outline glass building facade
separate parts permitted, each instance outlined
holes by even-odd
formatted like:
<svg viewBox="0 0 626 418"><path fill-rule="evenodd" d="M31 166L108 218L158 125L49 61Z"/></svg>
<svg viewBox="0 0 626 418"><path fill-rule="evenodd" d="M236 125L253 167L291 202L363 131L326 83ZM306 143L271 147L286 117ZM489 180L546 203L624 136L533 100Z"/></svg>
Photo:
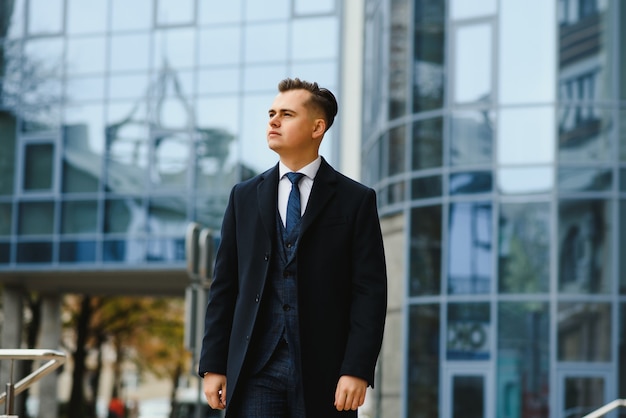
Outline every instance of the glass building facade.
<svg viewBox="0 0 626 418"><path fill-rule="evenodd" d="M35 271L81 272L83 281L91 280L84 271L185 270L184 233L190 220L218 230L231 186L268 168L278 160L265 144L266 110L276 94L278 80L288 76L314 80L337 92L339 85L342 3L335 0L270 0L261 2L248 0L5 0L0 3L0 276ZM332 162L336 148L331 138L322 146L322 153Z"/></svg>
<svg viewBox="0 0 626 418"><path fill-rule="evenodd" d="M366 0L365 7L363 138L363 177L377 189L383 222L401 225L388 238L387 254L403 267L391 287L388 325L381 363L380 406L384 416L422 417L575 418L626 394L626 211L626 1L612 0Z"/></svg>

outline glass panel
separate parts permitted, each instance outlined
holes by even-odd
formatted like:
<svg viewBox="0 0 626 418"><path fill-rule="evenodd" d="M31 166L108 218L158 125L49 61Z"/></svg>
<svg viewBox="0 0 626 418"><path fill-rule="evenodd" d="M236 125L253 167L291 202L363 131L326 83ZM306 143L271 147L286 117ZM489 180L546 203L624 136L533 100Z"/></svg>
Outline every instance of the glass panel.
<svg viewBox="0 0 626 418"><path fill-rule="evenodd" d="M298 60L332 59L339 57L339 26L337 18L332 17L320 18L296 19L293 21L291 38L290 43L291 59ZM316 36L310 36L315 32Z"/></svg>
<svg viewBox="0 0 626 418"><path fill-rule="evenodd" d="M277 77L278 74L282 74L287 75L287 64L280 64L278 65L248 65L243 69L244 73L243 85L242 89L247 92L276 92L277 80L283 77ZM321 143L324 144L325 140Z"/></svg>
<svg viewBox="0 0 626 418"><path fill-rule="evenodd" d="M454 81L455 85L455 102L459 103L479 101L485 102L491 100L492 88L492 29L489 24L459 27L456 32L456 50L455 59L457 64Z"/></svg>
<svg viewBox="0 0 626 418"><path fill-rule="evenodd" d="M234 68L207 70L202 70L198 71L198 76L196 93L199 94L235 93L239 92L240 86L241 73L239 67L234 67Z"/></svg>
<svg viewBox="0 0 626 418"><path fill-rule="evenodd" d="M24 28L25 6L26 0L15 0L11 3L3 2L6 19L7 28L6 33L6 38L21 38L24 34Z"/></svg>
<svg viewBox="0 0 626 418"><path fill-rule="evenodd" d="M473 194L480 193L490 193L493 189L493 181L491 172L483 171L485 172L477 172L455 173L451 174L449 178L449 193L452 195Z"/></svg>
<svg viewBox="0 0 626 418"><path fill-rule="evenodd" d="M263 62L268 63L283 62L287 60L288 44L290 37L288 30L288 25L285 23L273 23L269 24L252 24L245 27L245 45L244 47L245 63L259 63ZM271 38L271 42L266 41Z"/></svg>
<svg viewBox="0 0 626 418"><path fill-rule="evenodd" d="M445 1L420 1L415 2L415 32L413 41L414 45L413 80L413 111L414 113L443 107L444 89L445 39L446 27L445 25Z"/></svg>
<svg viewBox="0 0 626 418"><path fill-rule="evenodd" d="M431 177L417 178L412 180L412 192L411 199L415 200L418 199L425 199L434 197L438 197L442 195L442 180L440 176L433 176Z"/></svg>
<svg viewBox="0 0 626 418"><path fill-rule="evenodd" d="M234 164L231 147L235 137L227 131L221 129L205 128L199 129L196 134L195 151L193 154L196 159L196 172L195 187L197 192L204 192L211 191L212 194L221 194L228 195L230 187L237 181L235 170L236 164Z"/></svg>
<svg viewBox="0 0 626 418"><path fill-rule="evenodd" d="M105 32L107 28L108 16L108 0L91 0L88 2L81 0L68 0L67 25L68 33L72 34L100 32Z"/></svg>
<svg viewBox="0 0 626 418"><path fill-rule="evenodd" d="M489 202L473 202L471 203L456 203L450 204L449 215L448 262L448 286L447 290L449 294L489 294L492 280L493 250L492 223L492 208Z"/></svg>
<svg viewBox="0 0 626 418"><path fill-rule="evenodd" d="M493 157L493 137L494 117L492 111L479 111L454 112L451 121L450 150L450 163L455 166L481 164L491 164Z"/></svg>
<svg viewBox="0 0 626 418"><path fill-rule="evenodd" d="M483 375L471 376L473 375L456 375L453 377L452 390L452 418L485 418L485 383Z"/></svg>
<svg viewBox="0 0 626 418"><path fill-rule="evenodd" d="M500 208L499 231L499 269L499 293L544 293L549 291L550 263L550 207L548 203L539 202L537 203L518 203L502 204Z"/></svg>
<svg viewBox="0 0 626 418"><path fill-rule="evenodd" d="M499 74L498 81L500 102L505 104L524 103L554 102L556 87L556 78L554 69L555 57L559 55L556 49L555 8L554 2L541 0L529 0L521 2L501 2L500 18L498 27L499 33ZM521 83L520 79L525 79L532 73L532 83ZM534 22L532 27L526 23L530 21Z"/></svg>
<svg viewBox="0 0 626 418"><path fill-rule="evenodd" d="M611 305L607 303L561 302L558 306L558 320L557 361L583 362L611 362Z"/></svg>
<svg viewBox="0 0 626 418"><path fill-rule="evenodd" d="M564 4L558 8L559 66L559 99L563 101L577 100L586 101L611 100L616 98L618 92L613 88L614 84L612 73L615 57L613 43L607 40L617 35L613 26L616 10L621 2L581 1L576 3Z"/></svg>
<svg viewBox="0 0 626 418"><path fill-rule="evenodd" d="M568 418L582 418L597 409L606 404L605 395L605 380L601 377L564 377L564 416Z"/></svg>
<svg viewBox="0 0 626 418"><path fill-rule="evenodd" d="M443 140L443 118L440 117L416 122L413 124L412 165L413 170L418 170L435 167L440 167L443 162L442 146Z"/></svg>
<svg viewBox="0 0 626 418"><path fill-rule="evenodd" d="M145 259L145 243L140 240L127 239L129 240L107 240L103 242L103 262L123 262L130 263L143 262Z"/></svg>
<svg viewBox="0 0 626 418"><path fill-rule="evenodd" d="M287 19L289 17L291 9L291 0L266 0L262 2L247 1L245 9L245 17L248 21L271 20Z"/></svg>
<svg viewBox="0 0 626 418"><path fill-rule="evenodd" d="M0 264L9 264L11 260L11 247L10 243L0 243Z"/></svg>
<svg viewBox="0 0 626 418"><path fill-rule="evenodd" d="M4 111L0 111L0 148L2 151L0 154L0 195L9 195L13 194L15 177L16 141L16 117L10 112Z"/></svg>
<svg viewBox="0 0 626 418"><path fill-rule="evenodd" d="M18 243L17 248L17 263L48 263L52 262L52 243L48 242L28 242L24 243Z"/></svg>
<svg viewBox="0 0 626 418"><path fill-rule="evenodd" d="M68 75L72 75L94 73L103 73L105 70L106 42L104 37L91 37L87 38L70 38L67 43L67 52L66 69Z"/></svg>
<svg viewBox="0 0 626 418"><path fill-rule="evenodd" d="M76 107L66 107L64 136L63 173L62 184L63 192L69 193L84 192L96 192L100 181L102 166L102 156L104 145L103 106L97 105L91 106L87 105Z"/></svg>
<svg viewBox="0 0 626 418"><path fill-rule="evenodd" d="M66 201L62 203L62 216L61 233L66 234L74 234L97 233L97 227L98 201Z"/></svg>
<svg viewBox="0 0 626 418"><path fill-rule="evenodd" d="M386 196L386 202L383 204L392 204L402 202L405 200L406 190L405 181L401 181L399 182L393 183L386 187L386 192L382 191Z"/></svg>
<svg viewBox="0 0 626 418"><path fill-rule="evenodd" d="M401 125L401 126L394 128L389 131L388 142L388 175L391 176L402 173L406 171L406 154L407 156L406 147L406 125Z"/></svg>
<svg viewBox="0 0 626 418"><path fill-rule="evenodd" d="M294 0L294 14L299 15L316 14L333 13L335 10L336 4L335 6L336 0L319 0L312 2L309 0Z"/></svg>
<svg viewBox="0 0 626 418"><path fill-rule="evenodd" d="M227 192L219 196L198 196L194 204L195 217L191 220L198 222L215 231L219 231L221 228L223 217L227 204L229 192L228 190ZM232 188L233 183L227 184Z"/></svg>
<svg viewBox="0 0 626 418"><path fill-rule="evenodd" d="M622 162L626 161L626 109L621 109L619 112L619 155ZM623 83L624 89L626 89L626 78ZM626 14L626 7L622 9L624 9ZM626 29L626 25L621 25L624 26ZM626 42L623 44L626 45ZM626 58L626 52L625 55Z"/></svg>
<svg viewBox="0 0 626 418"><path fill-rule="evenodd" d="M617 350L618 356L619 372L617 373L618 385L617 392L618 390L618 398L622 399L626 398L626 375L623 371L626 364L626 303L619 303L619 320L617 332L618 345Z"/></svg>
<svg viewBox="0 0 626 418"><path fill-rule="evenodd" d="M439 365L441 361L439 353L440 329L440 320L439 305L413 305L409 307L409 317L408 366L407 391L410 395L407 400L408 416L418 418L439 417L439 378L440 374Z"/></svg>
<svg viewBox="0 0 626 418"><path fill-rule="evenodd" d="M451 19L465 19L486 16L495 14L497 9L497 0L481 0L469 2L466 0L450 0L450 15Z"/></svg>
<svg viewBox="0 0 626 418"><path fill-rule="evenodd" d="M104 233L125 233L129 235L137 235L145 233L146 223L146 213L141 199L130 198L110 199L106 200L105 206L104 229Z"/></svg>
<svg viewBox="0 0 626 418"><path fill-rule="evenodd" d="M190 162L190 150L191 140L187 134L183 133L159 136L154 139L154 150L152 154L153 159L150 172L151 185L160 189L167 188L179 190L184 190L187 186L187 175Z"/></svg>
<svg viewBox="0 0 626 418"><path fill-rule="evenodd" d="M7 236L11 235L12 231L12 203L0 203L0 236Z"/></svg>
<svg viewBox="0 0 626 418"><path fill-rule="evenodd" d="M149 68L150 47L150 37L146 34L128 34L126 35L115 35L111 37L110 58L110 66L111 71L145 70Z"/></svg>
<svg viewBox="0 0 626 418"><path fill-rule="evenodd" d="M13 109L17 109L20 100L21 92L21 81L23 77L23 68L31 66L29 62L22 57L22 43L18 41L3 41L0 37L0 107L6 108L6 110ZM0 115L3 113L0 110Z"/></svg>
<svg viewBox="0 0 626 418"><path fill-rule="evenodd" d="M109 123L107 127L108 161L106 165L106 186L109 191L120 193L140 193L145 190L148 172L148 132L146 117L142 110L135 107L133 102L109 107Z"/></svg>
<svg viewBox="0 0 626 418"><path fill-rule="evenodd" d="M339 73L338 70L338 60L334 59L326 61L318 61L314 62L306 61L291 63L291 72L292 76L298 75L301 79L308 80L315 80L319 85L324 86L332 91L337 91Z"/></svg>
<svg viewBox="0 0 626 418"><path fill-rule="evenodd" d="M79 78L71 78L66 81L65 92L66 90L66 98L68 103L74 105L80 102L87 101L100 101L103 99L105 91L105 82L104 77L81 77Z"/></svg>
<svg viewBox="0 0 626 418"><path fill-rule="evenodd" d="M23 186L24 190L51 190L53 183L54 148L53 144L31 144L25 146L24 171Z"/></svg>
<svg viewBox="0 0 626 418"><path fill-rule="evenodd" d="M527 417L550 418L550 343L550 311L548 303L532 302L500 302L498 310L498 348L497 397L497 417Z"/></svg>
<svg viewBox="0 0 626 418"><path fill-rule="evenodd" d="M157 25L172 25L193 23L195 14L195 5L193 0L157 0L157 13L156 17L157 21Z"/></svg>
<svg viewBox="0 0 626 418"><path fill-rule="evenodd" d="M160 30L155 32L154 45L159 46L154 48L153 61L153 68L165 69L174 68L190 68L194 66L195 46L195 31L192 29L185 28L181 29L174 29Z"/></svg>
<svg viewBox="0 0 626 418"><path fill-rule="evenodd" d="M60 243L59 250L59 261L62 262L78 263L83 262L96 262L96 241L65 241Z"/></svg>
<svg viewBox="0 0 626 418"><path fill-rule="evenodd" d="M149 262L166 262L185 261L185 240L182 238L179 239L175 238L169 238L165 239L154 239L146 242L146 260Z"/></svg>
<svg viewBox="0 0 626 418"><path fill-rule="evenodd" d="M615 129L610 112L590 105L586 106L560 107L559 112L559 162L589 162L594 161L603 162L608 161L612 155L611 129Z"/></svg>
<svg viewBox="0 0 626 418"><path fill-rule="evenodd" d="M147 73L143 74L115 75L109 77L109 81L108 86L110 99L140 99L146 97L149 93L149 78Z"/></svg>
<svg viewBox="0 0 626 418"><path fill-rule="evenodd" d="M611 202L600 200L577 200L575 201L561 201L559 205L559 260L559 291L565 293L605 293L610 291L612 271L611 253L612 233L611 223L612 217Z"/></svg>
<svg viewBox="0 0 626 418"><path fill-rule="evenodd" d="M128 0L112 0L111 15L111 26L113 31L134 30L145 30L152 28L153 18L153 0L134 0L129 2Z"/></svg>
<svg viewBox="0 0 626 418"><path fill-rule="evenodd" d="M230 64L237 64L240 62L241 50L241 31L239 27L223 26L199 30L198 62L200 66L214 66Z"/></svg>
<svg viewBox="0 0 626 418"><path fill-rule="evenodd" d="M610 191L612 187L612 169L590 168L561 168L558 172L558 180L559 190L564 191Z"/></svg>
<svg viewBox="0 0 626 418"><path fill-rule="evenodd" d="M161 235L183 237L185 234L187 223L187 200L186 196L168 196L166 197L152 198L149 205L148 212L148 230L150 235L156 236Z"/></svg>
<svg viewBox="0 0 626 418"><path fill-rule="evenodd" d="M18 221L18 234L23 235L48 235L53 233L54 229L54 202L23 202L19 204Z"/></svg>
<svg viewBox="0 0 626 418"><path fill-rule="evenodd" d="M198 10L199 22L202 24L212 24L217 23L222 24L226 23L239 22L242 16L242 0L229 0L227 3L222 0L198 0Z"/></svg>
<svg viewBox="0 0 626 418"><path fill-rule="evenodd" d="M388 45L383 45L383 36L378 35L384 31L387 26L383 21L382 12L379 12L365 21L364 29L363 72L363 88L362 103L363 114L362 118L363 122L363 132L368 132L376 131L382 123L386 114L386 110L384 105L387 99L387 94L383 94L383 80L387 78L387 71L384 58L388 49Z"/></svg>
<svg viewBox="0 0 626 418"><path fill-rule="evenodd" d="M59 33L63 31L64 9L64 0L29 0L28 15L28 30L30 35L44 34Z"/></svg>
<svg viewBox="0 0 626 418"><path fill-rule="evenodd" d="M518 168L505 168L498 170L497 179L498 177L498 187L501 193L506 194L524 194L547 193L551 191L553 187L554 177L554 167L520 167Z"/></svg>
<svg viewBox="0 0 626 418"><path fill-rule="evenodd" d="M620 294L626 294L626 200L619 200L619 214L618 212L619 219L619 228L617 228L619 235L619 243L617 244L619 267L619 290ZM626 363L624 363L625 367Z"/></svg>
<svg viewBox="0 0 626 418"><path fill-rule="evenodd" d="M490 315L490 308L488 303L448 303L447 322L447 338L446 355L448 360L487 360L490 358L491 336L493 334Z"/></svg>
<svg viewBox="0 0 626 418"><path fill-rule="evenodd" d="M441 291L441 266L442 244L442 206L430 206L428 207L414 208L411 212L410 262L410 296L427 295L438 295Z"/></svg>
<svg viewBox="0 0 626 418"><path fill-rule="evenodd" d="M503 164L537 164L553 162L555 150L554 119L554 109L550 107L537 107L533 108L519 108L501 109L498 121L499 136L498 141L498 163Z"/></svg>

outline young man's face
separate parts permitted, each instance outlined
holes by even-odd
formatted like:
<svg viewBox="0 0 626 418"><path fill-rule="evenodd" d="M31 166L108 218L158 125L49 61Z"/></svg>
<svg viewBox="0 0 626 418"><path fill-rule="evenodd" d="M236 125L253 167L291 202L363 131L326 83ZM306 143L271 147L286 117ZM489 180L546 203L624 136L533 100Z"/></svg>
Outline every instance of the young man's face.
<svg viewBox="0 0 626 418"><path fill-rule="evenodd" d="M290 156L307 155L313 152L317 153L324 131L325 124L323 118L305 105L311 93L302 89L298 89L279 93L276 97L268 113L269 117L267 129L268 147L282 156Z"/></svg>

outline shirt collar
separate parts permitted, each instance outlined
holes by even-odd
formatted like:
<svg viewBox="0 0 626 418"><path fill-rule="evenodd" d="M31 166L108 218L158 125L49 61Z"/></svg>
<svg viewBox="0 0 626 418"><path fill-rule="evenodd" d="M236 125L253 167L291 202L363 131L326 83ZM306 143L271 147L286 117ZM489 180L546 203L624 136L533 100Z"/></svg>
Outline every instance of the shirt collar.
<svg viewBox="0 0 626 418"><path fill-rule="evenodd" d="M321 156L318 156L316 159L304 167L297 171L298 172L303 173L307 177L313 180L315 177L321 165ZM281 162L279 162L279 178L282 179L286 173L293 171Z"/></svg>

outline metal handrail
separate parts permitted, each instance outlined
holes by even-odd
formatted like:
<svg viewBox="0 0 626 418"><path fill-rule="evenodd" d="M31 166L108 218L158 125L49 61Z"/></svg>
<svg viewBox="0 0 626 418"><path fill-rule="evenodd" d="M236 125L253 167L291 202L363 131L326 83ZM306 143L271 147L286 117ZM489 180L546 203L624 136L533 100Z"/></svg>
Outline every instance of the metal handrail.
<svg viewBox="0 0 626 418"><path fill-rule="evenodd" d="M626 407L626 399L617 399L588 414L582 418L598 418L603 416L615 409L619 407Z"/></svg>
<svg viewBox="0 0 626 418"><path fill-rule="evenodd" d="M8 398L10 404L12 401L12 397L24 391L33 384L65 363L66 359L66 354L60 351L45 349L0 349L0 361L5 360L49 360L37 369L13 385L11 382L7 383L7 390L0 395L0 404L6 402ZM9 396L7 397L7 392L9 392ZM12 380L12 375L9 379Z"/></svg>

